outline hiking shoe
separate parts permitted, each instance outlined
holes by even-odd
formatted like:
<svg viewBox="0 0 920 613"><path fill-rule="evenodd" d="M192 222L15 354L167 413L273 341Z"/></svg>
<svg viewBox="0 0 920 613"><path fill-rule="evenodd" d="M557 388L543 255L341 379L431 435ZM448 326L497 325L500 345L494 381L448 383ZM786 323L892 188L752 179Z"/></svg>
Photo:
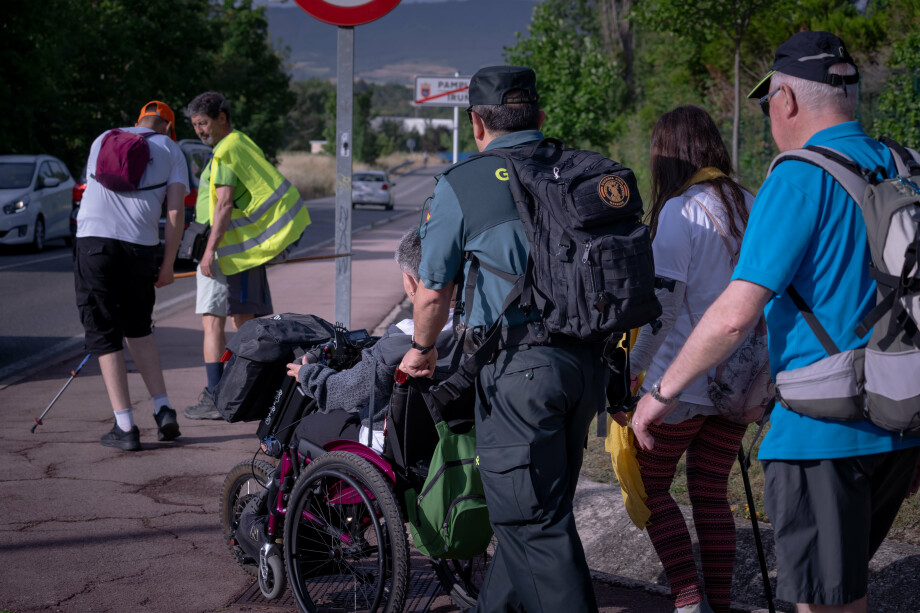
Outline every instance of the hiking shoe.
<svg viewBox="0 0 920 613"><path fill-rule="evenodd" d="M127 451L136 451L141 449L141 445L139 441L139 431L136 425L129 431L125 432L116 424L111 431L103 435L100 440L101 445L117 448Z"/></svg>
<svg viewBox="0 0 920 613"><path fill-rule="evenodd" d="M204 388L199 397L197 404L187 407L184 412L185 417L196 420L201 419L222 419L214 403L213 397L206 387Z"/></svg>
<svg viewBox="0 0 920 613"><path fill-rule="evenodd" d="M157 441L172 441L180 436L180 432L176 417L176 412L167 406L163 406L158 413L155 413L154 417L158 427Z"/></svg>

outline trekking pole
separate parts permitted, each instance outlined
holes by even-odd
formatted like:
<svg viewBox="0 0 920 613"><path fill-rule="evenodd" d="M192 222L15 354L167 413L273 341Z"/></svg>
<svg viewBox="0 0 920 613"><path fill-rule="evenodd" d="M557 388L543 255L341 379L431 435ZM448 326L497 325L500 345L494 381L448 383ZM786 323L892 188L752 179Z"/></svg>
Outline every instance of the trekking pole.
<svg viewBox="0 0 920 613"><path fill-rule="evenodd" d="M738 459L741 469L742 477L747 499L752 525L754 538L759 560L764 587L764 591L770 613L775 613L773 598L765 556L764 550L755 509L753 496L748 474L748 466L750 462L750 457L744 455L743 445L739 448L738 455Z"/></svg>
<svg viewBox="0 0 920 613"><path fill-rule="evenodd" d="M71 371L71 376L63 386L44 411L38 418L34 418L35 423L31 428L30 432L34 433L37 426L43 424L42 420L54 404L73 380L73 379L77 377L83 367L90 358L92 354L88 353L79 364L76 369Z"/></svg>
<svg viewBox="0 0 920 613"><path fill-rule="evenodd" d="M290 259L284 261L279 263L280 264L296 263L300 262L333 259L344 257L348 257L352 255L351 253L341 253L339 254L324 255L312 256L308 256ZM197 275L196 271L192 271L190 272L178 273L174 274L174 279L187 278ZM274 266L275 264L267 264Z"/></svg>

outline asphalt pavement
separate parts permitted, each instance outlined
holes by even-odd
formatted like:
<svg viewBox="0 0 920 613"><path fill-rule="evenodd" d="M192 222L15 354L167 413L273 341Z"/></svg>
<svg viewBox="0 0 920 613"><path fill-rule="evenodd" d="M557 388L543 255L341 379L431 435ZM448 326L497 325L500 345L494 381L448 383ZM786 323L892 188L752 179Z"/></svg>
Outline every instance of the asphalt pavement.
<svg viewBox="0 0 920 613"><path fill-rule="evenodd" d="M238 567L223 543L218 516L219 490L230 468L256 454L255 424L187 420L182 408L195 402L206 380L201 358L202 331L191 300L157 311L155 333L171 403L178 412L182 436L174 442L157 443L151 400L129 359L129 383L143 450L132 454L101 446L98 438L112 427L112 416L96 358L90 360L33 433L29 430L83 357L80 351L57 356L0 389L5 427L0 432L0 609L21 613L37 611L118 613L129 612L184 613L291 610L290 598L272 603L253 598L253 579ZM617 488L583 481L576 497L577 518L602 612L655 613L673 611L661 570L646 536L630 525ZM419 219L414 211L353 236L351 326L380 334L387 324L405 314L405 297L393 253L400 236ZM335 262L330 260L279 265L268 270L276 312L312 313L333 321ZM870 611L920 611L916 587L920 548L886 542L887 556L873 570ZM759 572L750 539L750 526L739 522L739 553L733 611L758 611L765 607L757 598ZM434 585L420 609L445 613L458 610ZM765 527L771 573L775 576L769 525Z"/></svg>

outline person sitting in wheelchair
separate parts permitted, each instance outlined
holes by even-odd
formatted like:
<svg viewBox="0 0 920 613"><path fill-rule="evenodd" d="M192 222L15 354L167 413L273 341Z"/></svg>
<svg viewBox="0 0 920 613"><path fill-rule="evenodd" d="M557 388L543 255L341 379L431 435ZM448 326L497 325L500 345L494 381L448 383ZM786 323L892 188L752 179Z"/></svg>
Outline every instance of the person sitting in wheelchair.
<svg viewBox="0 0 920 613"><path fill-rule="evenodd" d="M287 364L287 374L297 379L305 396L316 400L317 409L300 419L290 444L297 449L302 439L319 448L333 440L350 440L366 444L372 427L374 432L372 449L382 453L383 443L382 431L394 384L394 376L401 359L411 345L414 327L412 319L405 319L391 326L375 344L362 350L361 360L351 368L339 371L316 361L316 355L305 354L300 362ZM267 500L273 500L277 487L277 468L270 483L243 511L236 534L240 546L256 560L260 549L267 540L265 525L268 515ZM403 285L410 301L414 301L419 280L418 269L421 258L421 241L414 227L401 238L395 253L395 259L402 272ZM435 341L439 356L437 369L447 375L458 366L461 355L450 324L452 317Z"/></svg>
<svg viewBox="0 0 920 613"><path fill-rule="evenodd" d="M371 427L374 431L372 448L380 453L383 449L382 430L394 383L394 375L402 357L411 346L414 327L412 319L405 319L389 327L386 333L372 346L363 350L361 360L351 368L339 371L317 362L311 362L311 354L303 355L302 362L287 364L287 374L297 379L304 394L317 402L318 410L304 417L297 426L293 439L294 444L303 439L320 446L333 440L352 440L367 444ZM421 258L421 240L414 228L401 238L394 257L402 272L403 286L411 302L414 302L419 281L418 269ZM438 370L447 373L455 371L461 357L451 326L452 316L437 338Z"/></svg>

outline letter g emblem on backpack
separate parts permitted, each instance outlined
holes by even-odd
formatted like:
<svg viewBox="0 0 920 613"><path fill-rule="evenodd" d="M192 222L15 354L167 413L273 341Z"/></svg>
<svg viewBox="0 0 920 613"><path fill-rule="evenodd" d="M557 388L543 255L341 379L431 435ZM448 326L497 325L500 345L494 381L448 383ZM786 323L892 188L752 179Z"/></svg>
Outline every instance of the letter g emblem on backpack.
<svg viewBox="0 0 920 613"><path fill-rule="evenodd" d="M508 172L506 168L500 168L495 171L495 175L498 180L503 181L508 181L509 177Z"/></svg>

